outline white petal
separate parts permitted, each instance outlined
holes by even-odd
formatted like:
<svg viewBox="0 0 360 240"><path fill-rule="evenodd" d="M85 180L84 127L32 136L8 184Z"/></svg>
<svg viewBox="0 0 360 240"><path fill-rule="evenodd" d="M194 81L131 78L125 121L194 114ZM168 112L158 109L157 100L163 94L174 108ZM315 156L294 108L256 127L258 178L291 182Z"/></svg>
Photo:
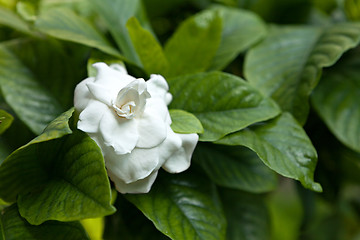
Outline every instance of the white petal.
<svg viewBox="0 0 360 240"><path fill-rule="evenodd" d="M160 166L158 168L159 156L157 148L149 149L141 149L135 148L130 154L119 155L113 152L110 154L105 156L105 162L107 169L111 171L116 177L120 179L125 183L130 183L146 177L152 173L156 167L159 170Z"/></svg>
<svg viewBox="0 0 360 240"><path fill-rule="evenodd" d="M90 100L91 98L92 100L92 95L86 85L87 84L91 82L94 82L95 78L88 78L82 81L76 86L74 94L74 105L76 110L80 112L84 110Z"/></svg>
<svg viewBox="0 0 360 240"><path fill-rule="evenodd" d="M111 68L122 73L127 74L128 74L126 69L124 65L113 63L115 64L111 64L110 67Z"/></svg>
<svg viewBox="0 0 360 240"><path fill-rule="evenodd" d="M161 165L163 165L169 158L170 157L181 148L182 144L182 141L180 137L175 133L174 133L170 127L171 126L167 126L167 137L163 143L159 146L159 152Z"/></svg>
<svg viewBox="0 0 360 240"><path fill-rule="evenodd" d="M147 99L146 104L146 110L149 114L159 116L161 119L166 120L169 115L169 112L167 106L163 100L159 98L154 98L150 97L152 98Z"/></svg>
<svg viewBox="0 0 360 240"><path fill-rule="evenodd" d="M127 119L118 117L115 112L109 109L109 111L106 111L103 116L100 123L100 132L104 140L105 145L113 147L116 153L120 154L124 154L129 153L134 149L138 140L139 136L137 128L137 121L134 119L129 120Z"/></svg>
<svg viewBox="0 0 360 240"><path fill-rule="evenodd" d="M160 144L164 141L167 135L167 126L163 120L157 116L155 115L151 115L147 113L146 109L142 116L138 120L138 124L139 138L137 143L136 146L140 148L152 148L159 145Z"/></svg>
<svg viewBox="0 0 360 240"><path fill-rule="evenodd" d="M115 184L116 190L123 194L128 193L148 193L150 190L157 176L158 171L155 171L145 178L132 183L127 184L125 183L120 179L115 176L109 171L108 170L108 174L111 179Z"/></svg>
<svg viewBox="0 0 360 240"><path fill-rule="evenodd" d="M88 83L87 86L90 92L96 100L100 101L110 107L112 104L112 102L116 95L114 95L112 90L110 90L107 88L103 87L103 86L96 83Z"/></svg>
<svg viewBox="0 0 360 240"><path fill-rule="evenodd" d="M109 110L107 106L101 102L94 100L90 100L86 108L81 112L79 116L79 120L77 124L78 129L79 129L87 133L94 133L98 131L99 129L100 122L105 112Z"/></svg>
<svg viewBox="0 0 360 240"><path fill-rule="evenodd" d="M169 88L167 83L165 79L160 75L153 74L149 77L151 78L146 82L148 91L152 97L153 98L159 98L163 100L164 101L166 101L166 96L168 92Z"/></svg>
<svg viewBox="0 0 360 240"><path fill-rule="evenodd" d="M191 158L193 152L197 143L198 139L199 138L197 134L177 134L182 140L182 147L169 158L162 167L167 171L171 173L178 173L184 171L190 166Z"/></svg>

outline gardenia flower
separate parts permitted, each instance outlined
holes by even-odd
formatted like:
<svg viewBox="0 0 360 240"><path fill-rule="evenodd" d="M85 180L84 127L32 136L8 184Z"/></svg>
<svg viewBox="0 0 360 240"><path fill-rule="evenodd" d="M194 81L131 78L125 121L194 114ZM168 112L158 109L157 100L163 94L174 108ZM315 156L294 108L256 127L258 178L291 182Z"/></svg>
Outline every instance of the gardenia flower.
<svg viewBox="0 0 360 240"><path fill-rule="evenodd" d="M167 106L171 101L172 97L168 90L168 85L165 79L160 75L152 75L146 83L143 79L137 79L127 74L126 70L123 66L116 64L109 66L104 63L97 63L93 65L97 70L97 77L90 77L82 81L76 86L74 100L75 109L80 113L77 127L88 134L100 147L104 156L106 168L109 176L115 184L117 190L122 193L145 193L149 191L156 177L160 167L171 173L180 173L189 167L192 154L198 140L198 134L182 134L174 133L170 126L171 120Z"/></svg>

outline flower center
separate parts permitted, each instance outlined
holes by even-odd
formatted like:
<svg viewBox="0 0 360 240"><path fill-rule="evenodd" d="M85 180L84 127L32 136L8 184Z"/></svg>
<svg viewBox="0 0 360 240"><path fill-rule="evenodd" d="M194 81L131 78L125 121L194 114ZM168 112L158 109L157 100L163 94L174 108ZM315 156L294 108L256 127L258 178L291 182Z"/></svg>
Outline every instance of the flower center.
<svg viewBox="0 0 360 240"><path fill-rule="evenodd" d="M129 101L131 102L128 102L119 107L115 104L112 105L112 106L116 113L119 117L123 117L127 119L131 119L135 116L136 104L134 101Z"/></svg>

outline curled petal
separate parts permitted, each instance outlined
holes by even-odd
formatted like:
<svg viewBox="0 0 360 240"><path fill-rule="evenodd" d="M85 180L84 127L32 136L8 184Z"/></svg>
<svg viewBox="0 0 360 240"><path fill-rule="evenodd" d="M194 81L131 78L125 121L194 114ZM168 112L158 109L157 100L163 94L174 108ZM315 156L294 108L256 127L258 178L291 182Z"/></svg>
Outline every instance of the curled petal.
<svg viewBox="0 0 360 240"><path fill-rule="evenodd" d="M145 178L131 183L126 184L125 182L118 178L112 172L108 170L108 174L111 179L115 184L116 189L121 193L125 194L126 193L148 193L150 190L157 176L158 172L159 171L155 171Z"/></svg>
<svg viewBox="0 0 360 240"><path fill-rule="evenodd" d="M165 139L167 135L167 128L163 120L157 116L156 115L152 115L145 111L142 116L138 120L138 125L139 137L138 141L136 145L139 148L153 148L157 146L162 143Z"/></svg>
<svg viewBox="0 0 360 240"><path fill-rule="evenodd" d="M77 124L78 129L88 133L94 133L98 132L100 123L102 118L106 111L109 111L108 107L104 104L101 102L93 100L90 100L88 106L81 112L79 116L79 120Z"/></svg>
<svg viewBox="0 0 360 240"><path fill-rule="evenodd" d="M171 156L165 163L162 167L167 171L171 173L178 173L184 171L190 166L191 158L193 152L197 143L198 139L199 138L197 134L176 134L181 138L182 142L182 147Z"/></svg>
<svg viewBox="0 0 360 240"><path fill-rule="evenodd" d="M126 154L131 152L135 147L139 137L137 126L137 121L134 119L130 120L123 118L118 117L114 111L109 110L105 112L101 120L100 125L100 132L104 140L105 145L113 147L115 152L118 154Z"/></svg>
<svg viewBox="0 0 360 240"><path fill-rule="evenodd" d="M107 169L110 169L113 174L127 184L145 178L153 172L155 168L157 168L159 160L158 149L140 149L136 148L129 154L120 155L113 153L109 153L111 154L105 156L105 162Z"/></svg>
<svg viewBox="0 0 360 240"><path fill-rule="evenodd" d="M83 111L88 104L91 99L92 99L92 95L89 91L87 84L95 81L95 78L91 78L88 78L82 81L76 86L74 94L74 106L76 110L80 112Z"/></svg>
<svg viewBox="0 0 360 240"><path fill-rule="evenodd" d="M107 88L103 87L103 86L96 83L88 83L87 86L90 92L96 100L97 100L107 105L107 106L111 106L112 104L112 99L117 95L112 95L112 90L110 90Z"/></svg>

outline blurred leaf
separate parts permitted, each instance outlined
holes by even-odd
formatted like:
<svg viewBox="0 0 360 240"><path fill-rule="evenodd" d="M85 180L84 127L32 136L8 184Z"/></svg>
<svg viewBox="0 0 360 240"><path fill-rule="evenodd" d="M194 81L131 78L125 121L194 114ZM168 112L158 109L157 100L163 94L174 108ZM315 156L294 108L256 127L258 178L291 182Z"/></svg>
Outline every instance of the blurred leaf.
<svg viewBox="0 0 360 240"><path fill-rule="evenodd" d="M210 66L212 60L216 53L220 43L221 39L222 22L221 19L216 11L204 11L184 21L167 42L164 49L166 57L167 57L170 65L170 69L169 76L175 76L204 71Z"/></svg>
<svg viewBox="0 0 360 240"><path fill-rule="evenodd" d="M36 9L35 5L28 1L18 1L16 5L16 9L18 13L21 17L27 21L35 21L37 17L36 10Z"/></svg>
<svg viewBox="0 0 360 240"><path fill-rule="evenodd" d="M356 46L359 42L360 38L360 24L356 23L343 23L331 26L327 28L303 27L293 27L273 28L266 40L248 52L245 63L245 74L247 79L253 86L262 91L266 96L270 96L277 101L283 110L291 112L301 124L305 123L309 110L308 97L316 85L321 74L322 68L333 65L345 51Z"/></svg>
<svg viewBox="0 0 360 240"><path fill-rule="evenodd" d="M189 239L210 240L221 240L225 239L226 224L216 190L215 186L205 178L202 178L198 175L191 175L189 173L178 175L166 175L163 180L158 179L150 192L146 194L130 195L126 195L126 198L142 211L147 218L149 218L160 231L174 240L185 240Z"/></svg>
<svg viewBox="0 0 360 240"><path fill-rule="evenodd" d="M172 120L171 127L174 132L179 133L187 134L190 133L203 133L204 130L200 121L192 114L182 110L174 109L170 109L169 112Z"/></svg>
<svg viewBox="0 0 360 240"><path fill-rule="evenodd" d="M12 115L11 115L5 111L0 109L0 134L1 134L8 128L9 128L13 120L13 119Z"/></svg>
<svg viewBox="0 0 360 240"><path fill-rule="evenodd" d="M168 69L169 65L161 46L150 32L142 27L136 18L132 17L128 21L126 25L133 45L139 57L144 68L148 74L155 73L165 73Z"/></svg>
<svg viewBox="0 0 360 240"><path fill-rule="evenodd" d="M104 231L105 219L103 218L91 218L89 219L85 219L80 221L80 222L86 231L89 236L91 240L100 240L104 239L102 237Z"/></svg>
<svg viewBox="0 0 360 240"><path fill-rule="evenodd" d="M104 36L95 29L86 19L76 15L74 12L69 9L60 8L56 8L43 12L37 19L35 25L38 30L51 36L60 39L74 42L82 44L87 46L96 48L104 52L117 57L123 58L119 52L111 46Z"/></svg>
<svg viewBox="0 0 360 240"><path fill-rule="evenodd" d="M87 73L88 77L94 77L97 75L97 71L95 67L91 66L94 64L98 62L103 62L110 66L110 65L114 64L118 64L123 66L125 67L124 63L120 60L117 58L112 57L108 55L103 54L98 52L92 52L91 56L88 60L87 65Z"/></svg>
<svg viewBox="0 0 360 240"><path fill-rule="evenodd" d="M31 35L33 34L30 29L26 22L20 18L17 14L12 11L1 6L0 7L0 25L4 25L19 31L23 33Z"/></svg>
<svg viewBox="0 0 360 240"><path fill-rule="evenodd" d="M360 152L360 110L359 106L360 86L360 63L355 63L347 62L333 69L332 71L326 72L322 78L317 88L315 89L311 99L314 107L319 115L323 120L334 135L345 145L355 151ZM359 58L357 54L355 58Z"/></svg>
<svg viewBox="0 0 360 240"><path fill-rule="evenodd" d="M268 98L264 98L262 94L245 81L238 77L229 74L218 72L213 72L209 73L201 73L168 79L170 90L173 96L173 100L169 108L182 109L194 114L201 122L204 128L204 133L200 135L200 140L205 141L212 141L217 140L225 135L242 129L254 123L270 119L278 115L280 111L275 102Z"/></svg>
<svg viewBox="0 0 360 240"><path fill-rule="evenodd" d="M225 190L221 191L221 195L228 223L227 234L227 240L269 240L271 231L270 218L267 207L263 199L263 196L259 195L251 194L244 192L236 191Z"/></svg>
<svg viewBox="0 0 360 240"><path fill-rule="evenodd" d="M20 62L16 56L3 46L0 45L0 82L2 91L7 103L10 105L20 119L36 134L40 134L47 124L54 119L61 113L62 109L56 99L54 99L52 95L37 82L32 72Z"/></svg>
<svg viewBox="0 0 360 240"><path fill-rule="evenodd" d="M222 69L227 66L230 62L236 58L238 54L242 52L263 38L264 38L267 31L264 22L256 15L252 12L240 9L228 7L221 6L217 6L209 11L212 11L218 12L222 19L223 23L223 27L220 45L212 62L209 69L216 70Z"/></svg>
<svg viewBox="0 0 360 240"><path fill-rule="evenodd" d="M29 224L26 220L21 217L18 211L16 204L15 204L2 211L0 221L1 228L0 229L0 233L1 239L6 240L24 239L29 240L61 240L65 239L70 240L77 240L81 239L84 240L89 239L86 233L82 227L78 222L68 222L68 223L53 221L49 221L38 226L34 226Z"/></svg>
<svg viewBox="0 0 360 240"><path fill-rule="evenodd" d="M360 19L360 1L358 0L344 0L342 1L344 5L344 10L348 18L354 21L359 21Z"/></svg>
<svg viewBox="0 0 360 240"><path fill-rule="evenodd" d="M250 150L243 147L234 147L209 144L198 144L194 153L193 161L200 164L212 181L221 186L231 188L242 190L255 193L267 192L275 189L277 185L277 178L275 173L267 167L266 167L255 153Z"/></svg>
<svg viewBox="0 0 360 240"><path fill-rule="evenodd" d="M146 16L141 0L119 0L115 1L111 0L90 0L94 10L104 19L107 27L110 31L116 42L118 46L127 58L138 66L142 67L141 62L138 56L132 43L128 32L126 28L126 24L129 18L135 16L139 21L144 28L150 30L151 28Z"/></svg>
<svg viewBox="0 0 360 240"><path fill-rule="evenodd" d="M111 197L109 181L107 176L101 151L97 145L84 133L77 131L70 135L69 128L67 121L72 112L70 110L51 123L43 134L11 154L0 167L0 197L7 201L14 201L18 194L18 202L21 215L31 223L37 225L49 220L71 221L86 218L100 217L113 213L114 209L110 204Z"/></svg>
<svg viewBox="0 0 360 240"><path fill-rule="evenodd" d="M310 140L303 129L290 113L283 113L282 115L271 121L261 124L252 126L236 133L227 136L217 142L217 143L229 145L239 145L247 147L256 152L263 162L270 168L284 176L298 180L307 188L318 192L322 191L320 184L314 182L313 177L315 168L317 161L317 153Z"/></svg>

